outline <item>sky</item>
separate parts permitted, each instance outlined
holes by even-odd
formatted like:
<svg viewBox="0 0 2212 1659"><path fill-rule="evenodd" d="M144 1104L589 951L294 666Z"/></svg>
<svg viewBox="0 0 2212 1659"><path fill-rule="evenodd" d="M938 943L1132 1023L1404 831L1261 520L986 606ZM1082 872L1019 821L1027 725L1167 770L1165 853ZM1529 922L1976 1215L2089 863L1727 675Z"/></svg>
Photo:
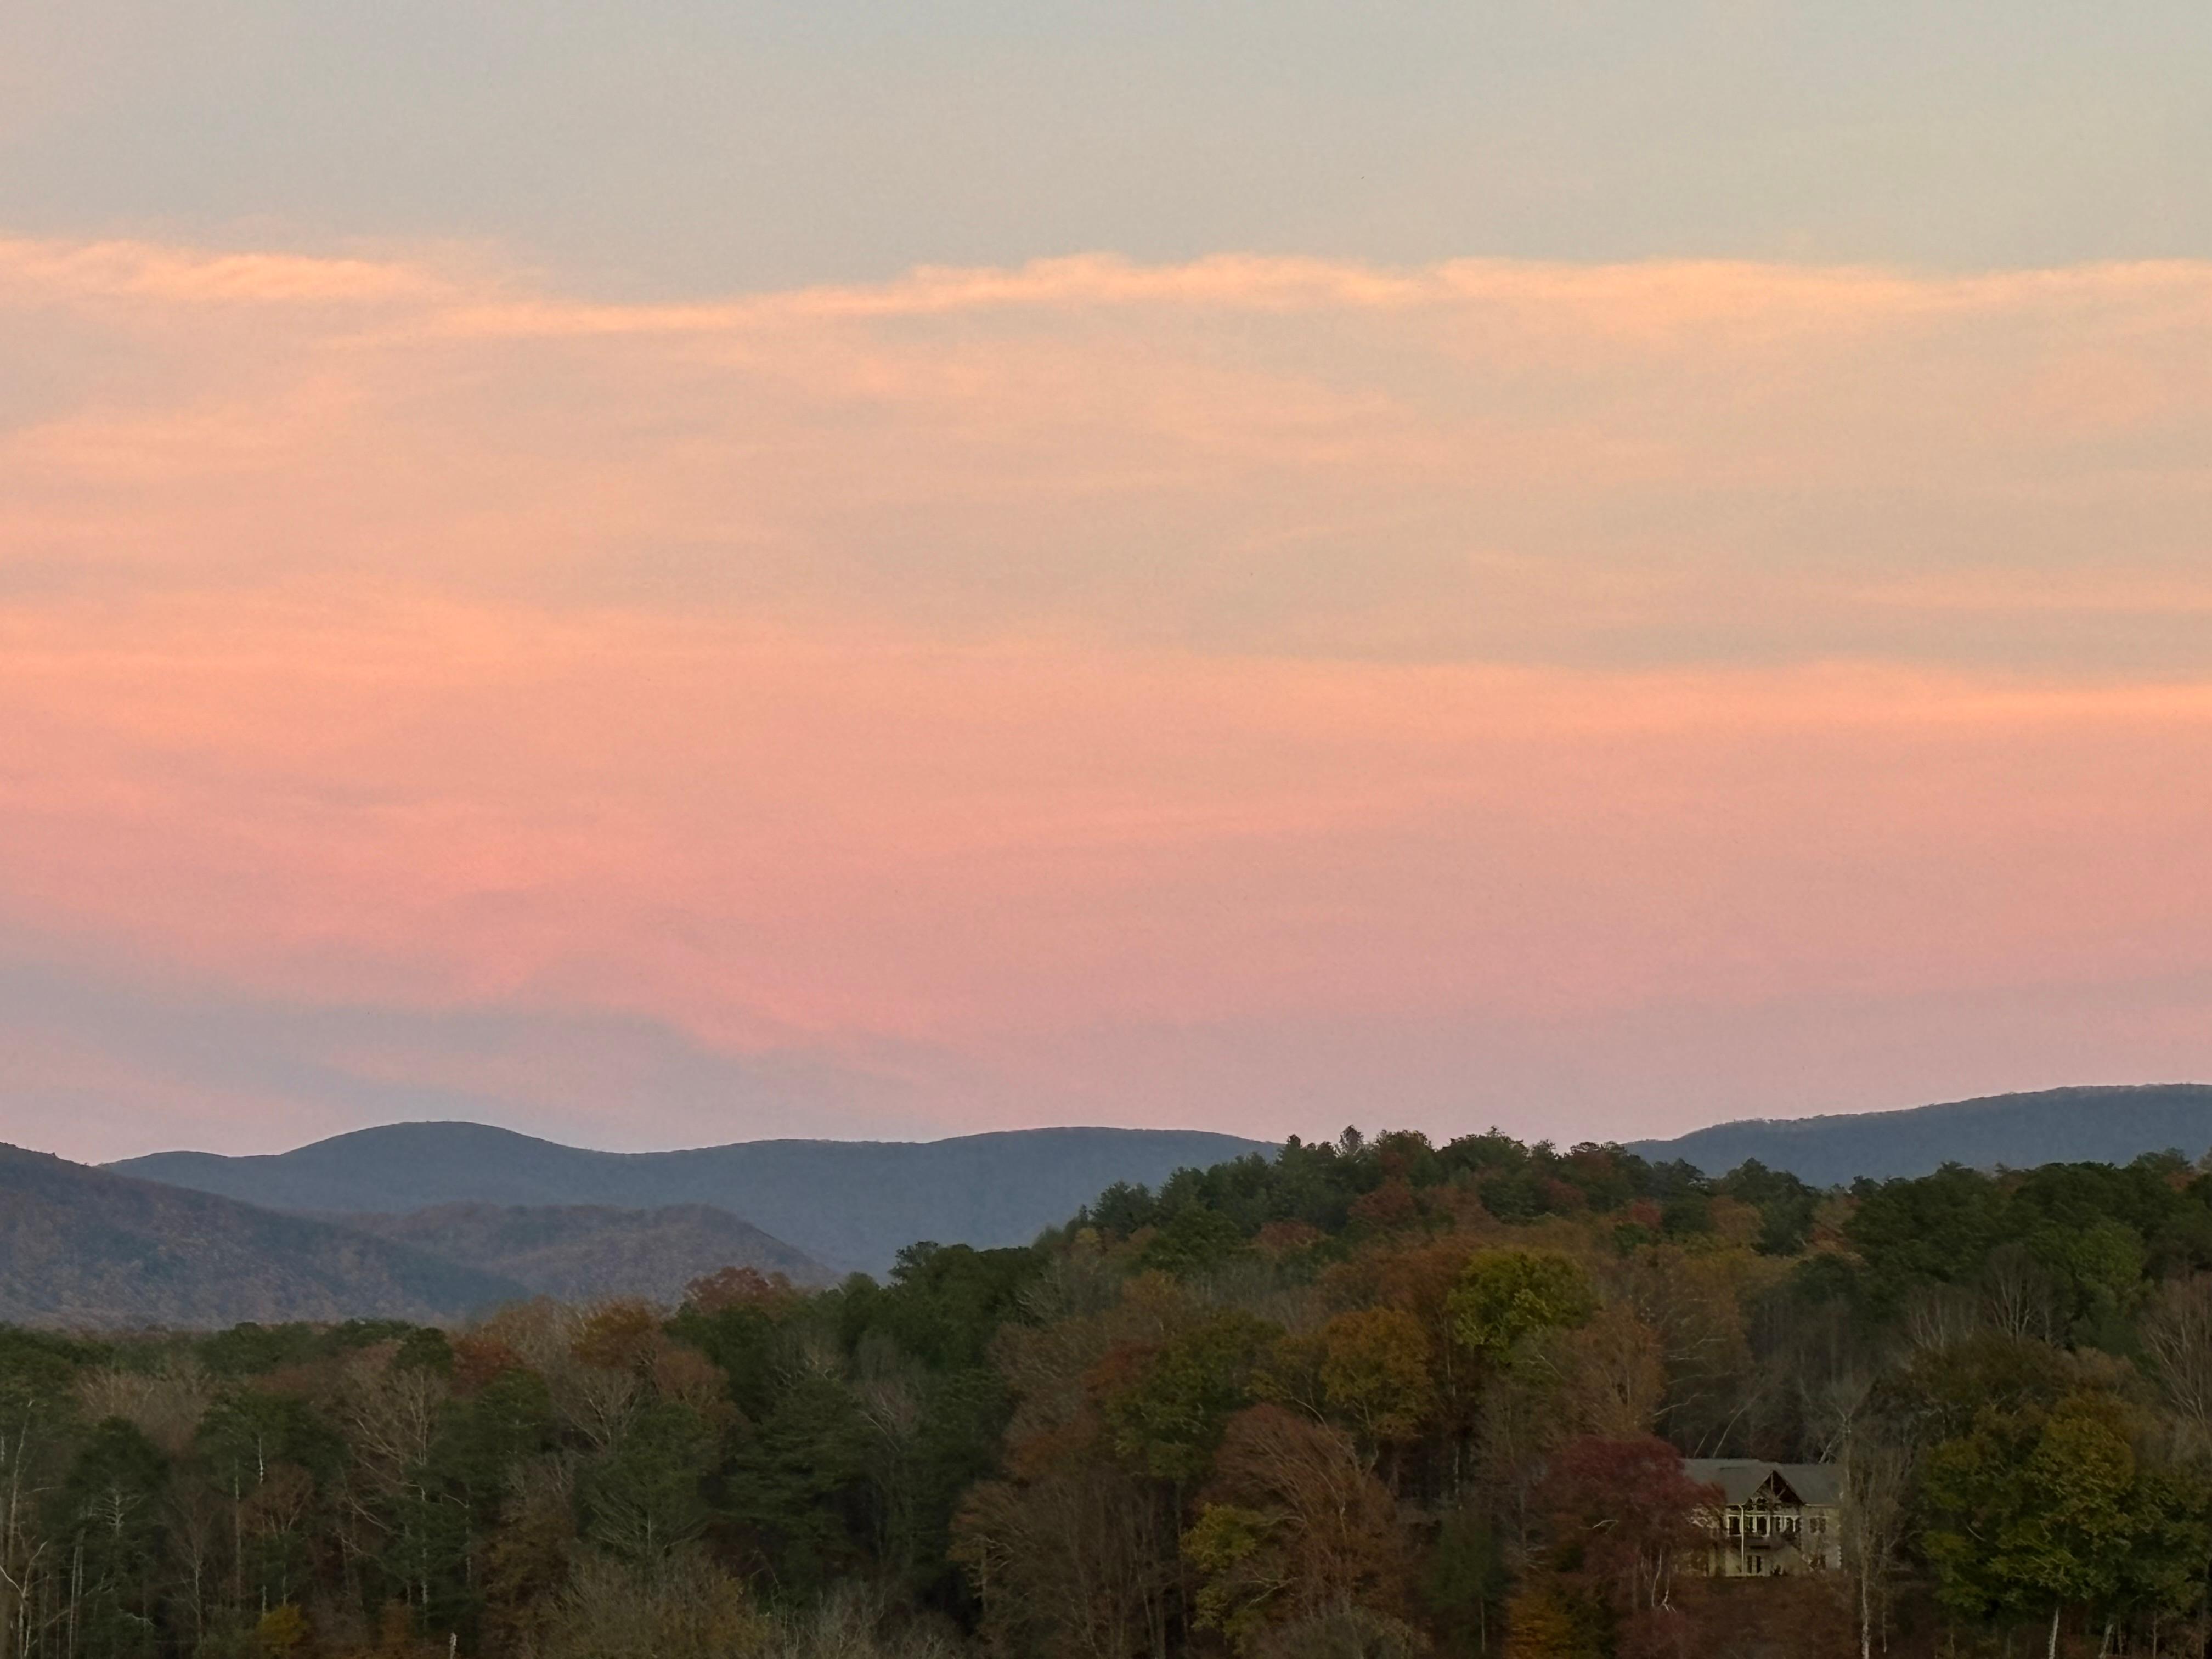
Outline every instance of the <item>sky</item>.
<svg viewBox="0 0 2212 1659"><path fill-rule="evenodd" d="M910 1138L1055 1122L1329 1134L1346 1122L1582 1140L2065 1084L2212 1079L2212 10L2185 4L1007 4L87 3L0 12L0 1139L91 1159L176 1146L268 1152L377 1121L459 1116L618 1149L800 1134Z"/></svg>

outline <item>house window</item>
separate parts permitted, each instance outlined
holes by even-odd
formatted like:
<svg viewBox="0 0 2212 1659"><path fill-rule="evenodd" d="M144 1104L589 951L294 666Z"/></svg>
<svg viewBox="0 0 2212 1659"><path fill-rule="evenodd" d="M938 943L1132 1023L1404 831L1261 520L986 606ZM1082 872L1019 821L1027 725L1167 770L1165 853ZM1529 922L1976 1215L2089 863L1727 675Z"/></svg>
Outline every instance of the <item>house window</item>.
<svg viewBox="0 0 2212 1659"><path fill-rule="evenodd" d="M1732 1508L1727 1512L1726 1523L1726 1530L1729 1535L1734 1536L1740 1535L1741 1531L1742 1517L1740 1510Z"/></svg>

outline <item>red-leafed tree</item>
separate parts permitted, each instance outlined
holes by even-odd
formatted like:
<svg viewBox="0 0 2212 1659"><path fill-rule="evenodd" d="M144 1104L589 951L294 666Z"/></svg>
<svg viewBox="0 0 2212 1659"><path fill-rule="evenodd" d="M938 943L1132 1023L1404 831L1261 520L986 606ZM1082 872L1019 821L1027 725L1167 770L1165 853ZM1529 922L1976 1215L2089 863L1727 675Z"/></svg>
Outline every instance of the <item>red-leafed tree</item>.
<svg viewBox="0 0 2212 1659"><path fill-rule="evenodd" d="M1581 1575L1609 1601L1626 1625L1669 1625L1677 1572L1706 1542L1698 1514L1724 1501L1717 1488L1692 1480L1674 1448L1655 1437L1612 1438L1588 1437L1568 1442L1554 1455L1538 1497L1549 1522L1556 1558L1561 1569Z"/></svg>

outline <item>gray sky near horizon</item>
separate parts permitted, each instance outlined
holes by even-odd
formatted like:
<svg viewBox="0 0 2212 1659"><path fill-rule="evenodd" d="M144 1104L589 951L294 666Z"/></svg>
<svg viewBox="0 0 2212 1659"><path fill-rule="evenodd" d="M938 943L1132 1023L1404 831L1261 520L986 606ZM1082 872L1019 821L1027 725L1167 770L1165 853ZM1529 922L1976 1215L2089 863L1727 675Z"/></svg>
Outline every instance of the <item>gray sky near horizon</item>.
<svg viewBox="0 0 2212 1659"><path fill-rule="evenodd" d="M2212 255L2212 8L2169 0L2130 3L1066 3L1065 0L546 3L383 0L374 5L245 0L166 6L83 0L0 16L0 224L15 234L147 236L215 246L330 247L361 242L485 241L553 271L563 287L611 295L685 295L884 277L917 264L999 264L1099 248L1152 263L1234 250L1407 264L1467 255L1586 261L1709 256L1966 270Z"/></svg>

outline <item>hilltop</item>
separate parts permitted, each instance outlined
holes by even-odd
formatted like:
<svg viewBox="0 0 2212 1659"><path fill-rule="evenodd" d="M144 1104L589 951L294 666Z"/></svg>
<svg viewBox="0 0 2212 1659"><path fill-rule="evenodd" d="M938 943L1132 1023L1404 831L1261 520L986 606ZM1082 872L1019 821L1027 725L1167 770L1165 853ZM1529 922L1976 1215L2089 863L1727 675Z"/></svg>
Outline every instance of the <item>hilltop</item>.
<svg viewBox="0 0 2212 1659"><path fill-rule="evenodd" d="M1626 1149L1656 1163L1680 1159L1715 1176L1752 1160L1825 1188L1864 1176L1877 1180L1929 1174L1948 1162L1979 1169L2088 1162L2124 1164L2145 1153L2178 1149L2193 1158L2212 1147L2212 1085L2176 1084L2133 1086L2073 1087L1995 1096L1904 1109L1789 1120L1749 1120L1717 1124L1674 1139L1633 1142Z"/></svg>

